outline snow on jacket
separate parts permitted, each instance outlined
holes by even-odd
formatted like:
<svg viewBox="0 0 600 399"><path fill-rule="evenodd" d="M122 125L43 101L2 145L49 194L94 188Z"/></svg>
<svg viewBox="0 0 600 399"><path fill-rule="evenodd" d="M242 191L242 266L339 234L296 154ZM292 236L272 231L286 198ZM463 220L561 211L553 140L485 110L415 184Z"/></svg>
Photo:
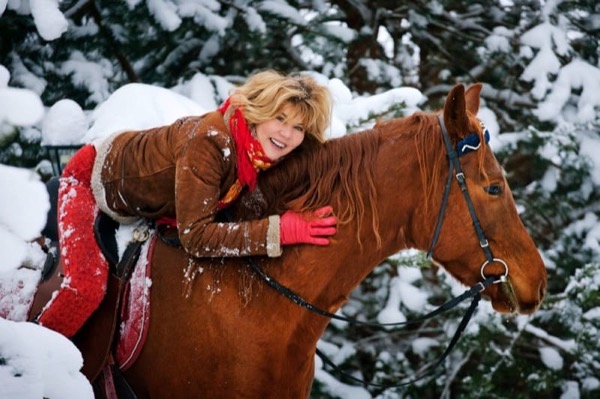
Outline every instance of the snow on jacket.
<svg viewBox="0 0 600 399"><path fill-rule="evenodd" d="M233 223L218 223L214 221L219 199L223 197L236 180L236 151L234 141L220 112L212 112L204 115L182 118L170 125L141 131L124 132L113 135L97 145L97 155L92 175L92 188L99 208L117 221L126 222L142 217L154 220L163 217L171 217L176 219L181 243L187 252L196 257L220 257L260 255L279 256L281 252L279 237L279 216L274 215L264 219Z"/></svg>

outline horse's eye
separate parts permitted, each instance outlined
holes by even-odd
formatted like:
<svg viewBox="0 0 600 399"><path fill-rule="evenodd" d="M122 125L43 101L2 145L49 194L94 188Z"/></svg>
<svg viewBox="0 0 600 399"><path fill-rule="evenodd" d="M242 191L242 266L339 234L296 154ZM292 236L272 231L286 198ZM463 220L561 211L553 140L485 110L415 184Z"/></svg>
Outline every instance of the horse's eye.
<svg viewBox="0 0 600 399"><path fill-rule="evenodd" d="M500 195L503 191L502 186L500 185L492 185L484 187L484 190L489 194L495 196Z"/></svg>

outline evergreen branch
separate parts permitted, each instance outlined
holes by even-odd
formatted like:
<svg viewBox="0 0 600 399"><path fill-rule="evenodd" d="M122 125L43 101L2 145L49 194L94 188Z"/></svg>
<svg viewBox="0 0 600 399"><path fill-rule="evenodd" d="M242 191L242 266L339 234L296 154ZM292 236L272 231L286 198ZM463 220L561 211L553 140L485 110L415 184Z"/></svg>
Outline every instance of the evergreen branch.
<svg viewBox="0 0 600 399"><path fill-rule="evenodd" d="M310 70L311 68L302 58L300 54L297 50L291 43L291 35L281 44L286 52L291 58L294 63L302 70Z"/></svg>
<svg viewBox="0 0 600 399"><path fill-rule="evenodd" d="M116 58L128 77L130 82L138 82L139 79L133 67L126 56L123 51L120 50L120 47L110 31L103 23L102 16L96 4L93 0L88 3L90 7L90 11L94 20L98 26L101 34L107 42L109 48L113 50Z"/></svg>
<svg viewBox="0 0 600 399"><path fill-rule="evenodd" d="M451 389L450 389L456 378L461 370L471 359L472 354L474 353L474 349L470 349L465 355L463 359L455 366L451 372L447 377L444 387L440 395L440 399L450 399L452 396Z"/></svg>

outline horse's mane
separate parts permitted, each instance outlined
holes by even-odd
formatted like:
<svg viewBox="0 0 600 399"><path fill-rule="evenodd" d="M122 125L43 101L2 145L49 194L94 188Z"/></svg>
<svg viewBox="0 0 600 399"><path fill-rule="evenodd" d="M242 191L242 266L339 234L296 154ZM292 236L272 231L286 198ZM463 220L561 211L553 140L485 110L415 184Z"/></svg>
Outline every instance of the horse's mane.
<svg viewBox="0 0 600 399"><path fill-rule="evenodd" d="M301 149L289 159L284 160L283 164L265 173L259 184L260 190L264 197L268 214L276 213L280 214L289 209L297 211L310 211L326 205L332 205L339 223L357 222L357 235L361 228L360 223L367 208L366 204L376 204L376 189L374 181L374 164L380 143L378 132L372 129L330 140L321 145ZM372 227L379 243L377 208L369 208L373 213Z"/></svg>
<svg viewBox="0 0 600 399"><path fill-rule="evenodd" d="M444 177L440 174L442 168L447 168L448 163L441 134L431 134L431 132L438 132L438 120L430 114L422 113L418 113L412 116L416 129L414 137L417 158L419 166L421 183L424 190L425 206L425 215L432 210L432 201L442 197L443 185L438 181ZM432 148L440 149L432 152Z"/></svg>

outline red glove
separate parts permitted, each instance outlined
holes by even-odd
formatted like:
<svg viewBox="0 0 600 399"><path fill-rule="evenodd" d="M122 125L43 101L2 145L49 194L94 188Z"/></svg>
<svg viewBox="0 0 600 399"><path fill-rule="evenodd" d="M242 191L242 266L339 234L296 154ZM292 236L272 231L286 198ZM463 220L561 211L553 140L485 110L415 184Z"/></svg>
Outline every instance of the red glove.
<svg viewBox="0 0 600 399"><path fill-rule="evenodd" d="M319 245L328 245L329 241L328 237L336 233L336 226L337 220L334 216L330 216L333 210L332 206L327 206L318 209L309 215L288 211L283 214L280 219L280 241L282 245L287 245L305 243Z"/></svg>

